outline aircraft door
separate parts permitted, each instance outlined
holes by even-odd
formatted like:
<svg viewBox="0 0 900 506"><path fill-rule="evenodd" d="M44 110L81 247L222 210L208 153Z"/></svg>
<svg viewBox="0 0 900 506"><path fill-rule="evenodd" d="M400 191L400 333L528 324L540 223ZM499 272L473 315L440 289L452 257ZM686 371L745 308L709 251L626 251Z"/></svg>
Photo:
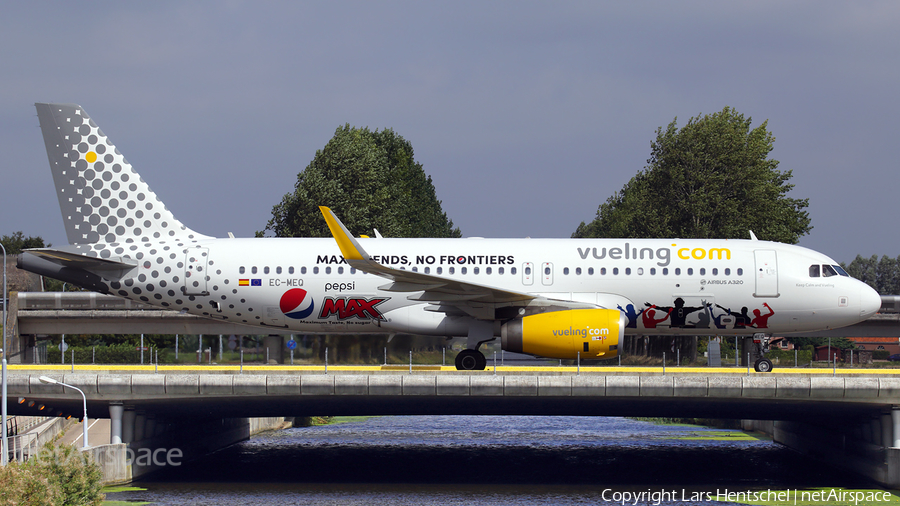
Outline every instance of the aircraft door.
<svg viewBox="0 0 900 506"><path fill-rule="evenodd" d="M197 248L187 249L185 260L184 291L184 295L208 295L207 284L208 277L207 266L209 255L209 248Z"/></svg>
<svg viewBox="0 0 900 506"><path fill-rule="evenodd" d="M525 262L522 266L523 284L529 286L533 284L534 276L534 268L533 263L529 262Z"/></svg>
<svg viewBox="0 0 900 506"><path fill-rule="evenodd" d="M552 263L544 262L541 267L541 271L542 283L548 286L553 284L553 267Z"/></svg>
<svg viewBox="0 0 900 506"><path fill-rule="evenodd" d="M777 259L775 250L755 250L755 277L756 283L754 297L778 297L779 295L777 268Z"/></svg>

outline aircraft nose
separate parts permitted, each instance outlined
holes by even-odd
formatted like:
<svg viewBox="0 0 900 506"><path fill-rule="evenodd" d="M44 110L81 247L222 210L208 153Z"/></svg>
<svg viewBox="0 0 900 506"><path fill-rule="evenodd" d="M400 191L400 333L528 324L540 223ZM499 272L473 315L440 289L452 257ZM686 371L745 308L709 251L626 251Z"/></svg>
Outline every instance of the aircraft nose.
<svg viewBox="0 0 900 506"><path fill-rule="evenodd" d="M863 318L868 318L874 315L880 309L882 301L880 296L877 291L872 288L868 285L860 283L862 284L860 291L860 316Z"/></svg>

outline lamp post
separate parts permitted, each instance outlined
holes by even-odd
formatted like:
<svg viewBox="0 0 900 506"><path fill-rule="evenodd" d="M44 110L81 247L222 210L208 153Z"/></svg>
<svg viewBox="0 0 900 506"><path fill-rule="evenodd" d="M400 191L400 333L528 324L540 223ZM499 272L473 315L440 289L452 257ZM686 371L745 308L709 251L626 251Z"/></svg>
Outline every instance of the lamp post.
<svg viewBox="0 0 900 506"><path fill-rule="evenodd" d="M88 415L87 410L86 397L83 391L76 387L45 376L40 376L39 380L44 383L51 384L56 384L76 390L82 395L84 411L83 422L83 449L89 449L88 436Z"/></svg>
<svg viewBox="0 0 900 506"><path fill-rule="evenodd" d="M6 340L7 330L7 307L8 303L7 290L7 254L4 246L0 244L3 255L3 296L2 323L3 327L2 348L2 363L0 375L2 375L0 391L0 402L2 402L2 456L0 456L0 465L5 466L8 460L7 406L8 395L7 394L7 344Z"/></svg>

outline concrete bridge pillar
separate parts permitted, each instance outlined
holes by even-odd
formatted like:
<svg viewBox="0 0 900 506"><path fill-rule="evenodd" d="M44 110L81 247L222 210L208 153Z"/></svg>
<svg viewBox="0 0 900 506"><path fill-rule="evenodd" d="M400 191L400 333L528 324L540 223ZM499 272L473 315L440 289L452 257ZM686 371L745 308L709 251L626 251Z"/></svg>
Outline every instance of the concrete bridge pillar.
<svg viewBox="0 0 900 506"><path fill-rule="evenodd" d="M129 444L134 441L134 434L136 413L133 407L126 406L122 418L122 443Z"/></svg>
<svg viewBox="0 0 900 506"><path fill-rule="evenodd" d="M145 432L144 432L146 421L146 417L143 412L141 412L136 414L134 421L134 431L133 435L134 441L142 441L145 437Z"/></svg>
<svg viewBox="0 0 900 506"><path fill-rule="evenodd" d="M153 438L156 434L156 421L155 417L150 417L148 416L145 421L144 434L144 438Z"/></svg>
<svg viewBox="0 0 900 506"><path fill-rule="evenodd" d="M122 427L124 408L121 402L112 402L109 407L110 419L110 444L117 444L122 443Z"/></svg>
<svg viewBox="0 0 900 506"><path fill-rule="evenodd" d="M880 445L887 448L892 446L893 442L893 433L891 415L886 413L881 415L881 436Z"/></svg>
<svg viewBox="0 0 900 506"><path fill-rule="evenodd" d="M900 406L894 406L891 412L892 424L892 447L900 447Z"/></svg>

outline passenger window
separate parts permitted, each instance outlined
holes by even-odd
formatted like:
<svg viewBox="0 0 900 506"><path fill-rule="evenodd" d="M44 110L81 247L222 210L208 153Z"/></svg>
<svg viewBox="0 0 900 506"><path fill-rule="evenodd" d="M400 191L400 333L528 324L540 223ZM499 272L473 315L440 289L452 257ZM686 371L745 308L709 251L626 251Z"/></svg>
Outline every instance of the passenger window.
<svg viewBox="0 0 900 506"><path fill-rule="evenodd" d="M730 268L725 268L724 270L724 274L727 276L731 275L730 274Z"/></svg>
<svg viewBox="0 0 900 506"><path fill-rule="evenodd" d="M828 265L822 265L822 271L823 277L828 277L835 276L838 274L837 273L832 266Z"/></svg>
<svg viewBox="0 0 900 506"><path fill-rule="evenodd" d="M478 273L479 275L479 267L473 267L473 274L477 275Z"/></svg>
<svg viewBox="0 0 900 506"><path fill-rule="evenodd" d="M582 270L579 266L575 271L576 275L580 275L582 274Z"/></svg>
<svg viewBox="0 0 900 506"><path fill-rule="evenodd" d="M256 266L253 266L251 269L251 273L254 274L256 274L258 271Z"/></svg>
<svg viewBox="0 0 900 506"><path fill-rule="evenodd" d="M531 267L526 267L525 270L525 275L531 275Z"/></svg>
<svg viewBox="0 0 900 506"><path fill-rule="evenodd" d="M712 270L712 274L713 276L717 276L718 274L718 270L717 268L713 268Z"/></svg>
<svg viewBox="0 0 900 506"><path fill-rule="evenodd" d="M412 269L413 272L418 272L418 270L417 266L413 266Z"/></svg>
<svg viewBox="0 0 900 506"><path fill-rule="evenodd" d="M325 269L325 273L327 274L331 274L331 267L329 266L328 265Z"/></svg>
<svg viewBox="0 0 900 506"><path fill-rule="evenodd" d="M676 267L674 273L676 276L681 274L681 269Z"/></svg>
<svg viewBox="0 0 900 506"><path fill-rule="evenodd" d="M592 267L588 268L588 275L594 275L594 269L595 268Z"/></svg>
<svg viewBox="0 0 900 506"><path fill-rule="evenodd" d="M701 275L705 275L705 271L706 272L705 268L700 268L699 270L699 274Z"/></svg>
<svg viewBox="0 0 900 506"><path fill-rule="evenodd" d="M239 269L239 273L242 274L246 273L245 272L245 267L243 266L242 265Z"/></svg>
<svg viewBox="0 0 900 506"><path fill-rule="evenodd" d="M600 269L602 270L600 271L601 275L606 275L607 271L608 270L604 267Z"/></svg>
<svg viewBox="0 0 900 506"><path fill-rule="evenodd" d="M625 274L628 275L632 274L631 273L631 268L626 268L625 270Z"/></svg>
<svg viewBox="0 0 900 506"><path fill-rule="evenodd" d="M314 266L313 269L313 274L318 274L319 272L319 268L318 266Z"/></svg>
<svg viewBox="0 0 900 506"><path fill-rule="evenodd" d="M638 268L637 270L637 274L639 275L643 275L644 273L644 269L642 268Z"/></svg>
<svg viewBox="0 0 900 506"><path fill-rule="evenodd" d="M282 267L278 266L277 268L276 266L276 274L281 274L282 272Z"/></svg>
<svg viewBox="0 0 900 506"><path fill-rule="evenodd" d="M567 267L566 266L563 270L564 275L568 275L569 273L569 268Z"/></svg>
<svg viewBox="0 0 900 506"><path fill-rule="evenodd" d="M265 266L263 270L264 274L269 274L270 270L268 266Z"/></svg>
<svg viewBox="0 0 900 506"><path fill-rule="evenodd" d="M493 272L492 271L491 267L486 267L485 272L488 276L489 275Z"/></svg>
<svg viewBox="0 0 900 506"><path fill-rule="evenodd" d="M343 274L344 270L345 269L341 266L340 265L337 269L338 274Z"/></svg>
<svg viewBox="0 0 900 506"><path fill-rule="evenodd" d="M693 275L693 268L688 268L687 271L687 275Z"/></svg>
<svg viewBox="0 0 900 506"><path fill-rule="evenodd" d="M305 274L307 273L307 269L304 265L302 268L301 266L301 274ZM293 269L292 267L291 269Z"/></svg>
<svg viewBox="0 0 900 506"><path fill-rule="evenodd" d="M517 268L515 267L511 267L510 272L513 276L514 275L517 273Z"/></svg>
<svg viewBox="0 0 900 506"><path fill-rule="evenodd" d="M820 277L820 266L816 264L809 266L809 277L811 277L815 278Z"/></svg>
<svg viewBox="0 0 900 506"><path fill-rule="evenodd" d="M618 275L619 271L620 270L616 267L617 268L613 268L613 275Z"/></svg>
<svg viewBox="0 0 900 506"><path fill-rule="evenodd" d="M737 275L739 276L743 275L743 270L742 268L738 268L737 271Z"/></svg>
<svg viewBox="0 0 900 506"><path fill-rule="evenodd" d="M549 275L551 274L551 270L550 267L545 267L544 272L545 275Z"/></svg>
<svg viewBox="0 0 900 506"><path fill-rule="evenodd" d="M437 267L437 274L442 274L442 267Z"/></svg>
<svg viewBox="0 0 900 506"><path fill-rule="evenodd" d="M498 274L502 275L503 273L504 275L504 269L503 267L499 267L498 270Z"/></svg>
<svg viewBox="0 0 900 506"><path fill-rule="evenodd" d="M461 271L460 271L463 275L467 274L467 267L461 267Z"/></svg>
<svg viewBox="0 0 900 506"><path fill-rule="evenodd" d="M664 275L668 275L668 268L663 268L662 273Z"/></svg>
<svg viewBox="0 0 900 506"><path fill-rule="evenodd" d="M430 274L430 267L426 266L424 269L424 273L429 274Z"/></svg>
<svg viewBox="0 0 900 506"><path fill-rule="evenodd" d="M351 267L349 272L351 273L349 274L354 274L356 273L356 269L352 267Z"/></svg>
<svg viewBox="0 0 900 506"><path fill-rule="evenodd" d="M455 273L455 268L453 267L449 267L449 274L451 274L451 275Z"/></svg>
<svg viewBox="0 0 900 506"><path fill-rule="evenodd" d="M655 275L656 273L656 269L654 268L650 268L650 273L651 275Z"/></svg>

